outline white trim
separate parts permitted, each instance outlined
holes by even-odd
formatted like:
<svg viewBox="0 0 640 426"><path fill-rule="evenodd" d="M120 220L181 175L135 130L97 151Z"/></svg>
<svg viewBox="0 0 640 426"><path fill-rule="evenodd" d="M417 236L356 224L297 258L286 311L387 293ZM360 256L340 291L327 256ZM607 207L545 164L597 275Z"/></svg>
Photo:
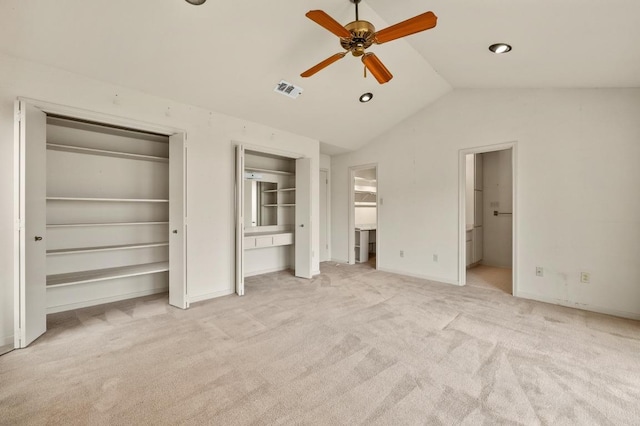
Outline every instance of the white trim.
<svg viewBox="0 0 640 426"><path fill-rule="evenodd" d="M6 336L0 337L0 354L4 353L3 352L3 347L7 346L9 350L14 348L14 334Z"/></svg>
<svg viewBox="0 0 640 426"><path fill-rule="evenodd" d="M525 299L562 306L564 307L576 309L619 317L635 320L640 320L640 313L624 311L586 304L548 297L526 292L520 292L518 297Z"/></svg>
<svg viewBox="0 0 640 426"><path fill-rule="evenodd" d="M376 269L379 269L379 265L380 259L379 255L380 228L380 207L379 203L380 197L379 172L378 163L371 163L363 165L348 167L349 176L348 183L349 187L348 222L348 264L355 264L355 178L355 171L375 168L376 171L376 185L377 189L376 196Z"/></svg>
<svg viewBox="0 0 640 426"><path fill-rule="evenodd" d="M161 288L157 288L119 295L74 303L61 305L53 306L47 308L47 314L50 314L78 309L109 303L155 294L164 293L168 293L168 287L163 287Z"/></svg>
<svg viewBox="0 0 640 426"><path fill-rule="evenodd" d="M332 242L331 235L331 188L330 169L324 168L319 168L319 177L321 172L326 172L326 178L327 180L326 185L327 189L326 196L326 219L327 233L326 237L327 251L327 262L331 259L332 252L331 247L332 247L331 240Z"/></svg>
<svg viewBox="0 0 640 426"><path fill-rule="evenodd" d="M14 314L14 322L13 326L14 332L14 347L17 348L21 347L20 339L22 331L20 330L21 306L20 300L21 292L20 278L22 273L20 260L24 257L22 252L21 235L20 229L21 225L20 215L21 207L21 183L24 179L21 175L23 171L23 166L21 162L20 135L20 128L19 117L21 117L19 100L14 101L14 202L14 219L13 224L14 228L13 267L14 272L13 277L13 284L14 302L13 306Z"/></svg>
<svg viewBox="0 0 640 426"><path fill-rule="evenodd" d="M409 273L409 272L392 269L384 268L377 269L382 272L392 273L394 274L417 278L439 283L451 285L458 285L458 281L444 278L440 277L436 277L422 274Z"/></svg>
<svg viewBox="0 0 640 426"><path fill-rule="evenodd" d="M283 271L293 269L292 266L288 265L287 266L283 266L256 271L251 272L247 273L245 271L244 278L249 277L270 273Z"/></svg>
<svg viewBox="0 0 640 426"><path fill-rule="evenodd" d="M189 303L195 303L216 298L225 296L235 294L235 285L232 288L224 290L220 290L212 293L208 293L196 296L190 297L189 299Z"/></svg>
<svg viewBox="0 0 640 426"><path fill-rule="evenodd" d="M457 284L461 286L466 285L466 219L465 215L466 203L466 155L471 154L486 153L511 149L512 157L512 264L512 293L514 297L521 297L518 291L517 278L517 252L518 248L517 241L517 220L518 216L517 211L518 200L517 193L517 168L518 158L517 149L518 145L516 141L498 144L464 149L459 149L459 206L458 231L459 235L458 242L458 279Z"/></svg>
<svg viewBox="0 0 640 426"><path fill-rule="evenodd" d="M257 152L285 157L293 159L306 158L303 154L291 151L288 151L270 147L254 144L247 144L246 142L235 139L231 141L232 146L234 146L241 145L244 147L245 152L248 150Z"/></svg>
<svg viewBox="0 0 640 426"><path fill-rule="evenodd" d="M122 117L94 111L73 107L58 104L30 98L24 97L18 97L17 99L28 103L40 109L44 112L48 114L58 115L68 117L72 119L80 119L110 125L114 125L128 128L133 130L137 130L161 134L169 136L178 133L184 133L186 136L186 130L170 126L161 125Z"/></svg>

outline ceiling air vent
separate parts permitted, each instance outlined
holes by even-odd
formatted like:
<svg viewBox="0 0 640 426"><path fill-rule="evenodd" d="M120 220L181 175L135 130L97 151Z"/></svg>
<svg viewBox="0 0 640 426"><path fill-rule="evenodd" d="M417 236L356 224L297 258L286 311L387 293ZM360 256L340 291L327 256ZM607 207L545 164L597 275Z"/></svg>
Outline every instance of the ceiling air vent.
<svg viewBox="0 0 640 426"><path fill-rule="evenodd" d="M303 91L303 89L299 87L285 81L281 80L274 89L274 91L282 94L291 98L296 99Z"/></svg>

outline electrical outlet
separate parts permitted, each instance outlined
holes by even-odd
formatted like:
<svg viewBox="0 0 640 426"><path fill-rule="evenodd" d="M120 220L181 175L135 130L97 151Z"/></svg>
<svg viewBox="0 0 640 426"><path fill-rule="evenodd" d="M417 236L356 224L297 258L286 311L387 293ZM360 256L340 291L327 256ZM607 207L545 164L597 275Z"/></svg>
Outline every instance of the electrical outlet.
<svg viewBox="0 0 640 426"><path fill-rule="evenodd" d="M543 267L536 267L536 276L541 277L543 277L544 273L543 271Z"/></svg>
<svg viewBox="0 0 640 426"><path fill-rule="evenodd" d="M590 273L586 272L581 272L580 279L581 283L590 283Z"/></svg>
<svg viewBox="0 0 640 426"><path fill-rule="evenodd" d="M438 262L438 254L433 254L433 262Z"/></svg>
<svg viewBox="0 0 640 426"><path fill-rule="evenodd" d="M400 250L400 254L399 252L401 258L405 257L404 256L404 251L402 250Z"/></svg>

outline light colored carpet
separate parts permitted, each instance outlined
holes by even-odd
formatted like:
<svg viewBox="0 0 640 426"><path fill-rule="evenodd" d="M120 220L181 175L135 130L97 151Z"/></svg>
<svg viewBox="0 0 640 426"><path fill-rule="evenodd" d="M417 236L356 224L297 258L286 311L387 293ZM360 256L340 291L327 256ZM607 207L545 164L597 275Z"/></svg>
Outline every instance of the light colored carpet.
<svg viewBox="0 0 640 426"><path fill-rule="evenodd" d="M512 269L495 267L484 265L478 265L467 270L466 285L498 290L508 294L512 294Z"/></svg>
<svg viewBox="0 0 640 426"><path fill-rule="evenodd" d="M49 316L49 331L29 348L0 356L0 424L205 424L228 425L259 424L469 424L638 425L640 416L640 322L514 298L499 291L471 286L462 288L373 270L367 265L322 264L322 274L311 281L295 278L287 271L247 279L247 296L230 296L196 304L186 312L168 306L166 296L152 296Z"/></svg>

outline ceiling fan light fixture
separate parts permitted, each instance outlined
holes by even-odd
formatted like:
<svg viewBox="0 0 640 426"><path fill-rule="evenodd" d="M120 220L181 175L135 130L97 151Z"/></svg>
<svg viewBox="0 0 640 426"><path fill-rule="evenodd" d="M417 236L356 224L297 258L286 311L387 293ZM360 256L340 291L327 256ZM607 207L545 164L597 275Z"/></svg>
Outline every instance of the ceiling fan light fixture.
<svg viewBox="0 0 640 426"><path fill-rule="evenodd" d="M189 3L193 5L202 5L207 0L185 0Z"/></svg>
<svg viewBox="0 0 640 426"><path fill-rule="evenodd" d="M512 50L512 46L508 44L504 43L496 43L489 46L489 50L494 53L497 54L501 54L506 53Z"/></svg>
<svg viewBox="0 0 640 426"><path fill-rule="evenodd" d="M373 94L369 92L362 94L359 98L359 100L361 103L365 103L370 101L373 97Z"/></svg>

